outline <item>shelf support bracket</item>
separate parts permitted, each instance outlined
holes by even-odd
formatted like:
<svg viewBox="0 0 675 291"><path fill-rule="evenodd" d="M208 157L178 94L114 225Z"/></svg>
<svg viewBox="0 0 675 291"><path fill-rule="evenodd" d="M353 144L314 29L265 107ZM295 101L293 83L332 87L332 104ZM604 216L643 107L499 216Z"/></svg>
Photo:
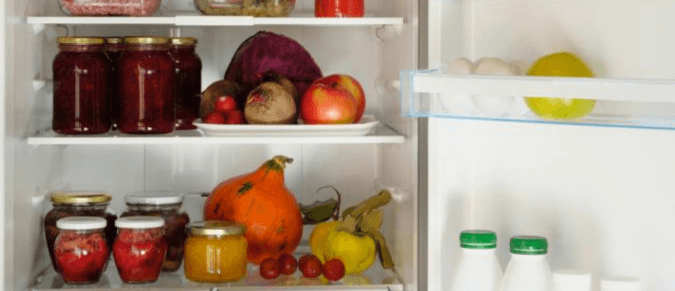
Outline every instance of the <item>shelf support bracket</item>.
<svg viewBox="0 0 675 291"><path fill-rule="evenodd" d="M403 25L381 25L383 26L375 27L374 30L374 35L378 43L383 43L387 40L397 36L401 35L403 29Z"/></svg>

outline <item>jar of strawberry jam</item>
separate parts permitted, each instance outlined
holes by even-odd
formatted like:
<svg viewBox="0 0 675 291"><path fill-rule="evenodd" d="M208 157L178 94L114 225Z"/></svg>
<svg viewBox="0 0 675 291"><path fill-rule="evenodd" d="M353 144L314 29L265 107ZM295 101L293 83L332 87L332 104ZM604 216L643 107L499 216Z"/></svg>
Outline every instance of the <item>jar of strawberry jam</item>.
<svg viewBox="0 0 675 291"><path fill-rule="evenodd" d="M108 260L110 251L105 238L104 229L107 223L105 219L98 217L79 216L75 217L64 218L57 221L57 226L60 231L55 243L55 254L57 269L66 284L90 284L98 282L104 270Z"/></svg>
<svg viewBox="0 0 675 291"><path fill-rule="evenodd" d="M111 67L109 75L110 89L110 113L113 125L113 129L116 129L116 121L119 116L119 98L118 93L119 89L117 71L117 62L121 56L124 50L124 46L123 39L119 37L110 37L106 39L105 52L110 62Z"/></svg>
<svg viewBox="0 0 675 291"><path fill-rule="evenodd" d="M165 223L163 219L159 217L143 216L137 216L133 217L126 217L118 219L115 223L119 230L113 248L113 255L120 277L124 283L148 283L155 282L160 274L167 249L167 242L164 234L163 227Z"/></svg>
<svg viewBox="0 0 675 291"><path fill-rule="evenodd" d="M56 261L54 254L54 247L56 239L60 232L57 226L57 221L63 218L75 216L90 216L103 218L107 221L107 225L104 229L109 248L111 249L116 235L116 230L114 224L117 217L114 213L108 210L108 206L111 200L111 196L107 193L86 191L75 191L73 192L56 192L51 195L51 200L54 207L45 215L44 222L44 226L46 239L48 250L54 270L57 270Z"/></svg>
<svg viewBox="0 0 675 291"><path fill-rule="evenodd" d="M103 51L104 45L104 38L80 37L59 37L57 41L59 45L59 52L53 62L53 77L54 81L53 92L53 114L52 127L55 132L61 134L100 134L108 132L111 126L109 111L109 81L108 76L110 68L109 62Z"/></svg>
<svg viewBox="0 0 675 291"><path fill-rule="evenodd" d="M124 39L125 51L117 63L120 113L117 123L120 132L128 134L160 134L173 132L175 128L175 107L174 88L175 80L174 61L169 52L169 39L164 37L128 37Z"/></svg>
<svg viewBox="0 0 675 291"><path fill-rule="evenodd" d="M201 79L202 63L195 51L197 40L189 37L171 38L171 47L170 51L175 61L175 69L176 77L175 81L176 115L176 130L191 130L197 128L191 123L199 117L199 113L201 97Z"/></svg>
<svg viewBox="0 0 675 291"><path fill-rule="evenodd" d="M186 212L181 209L183 201L183 196L177 193L169 192L144 192L142 193L135 193L125 196L125 201L127 205L127 210L119 217L138 216L156 216L161 217L165 220L164 231L167 241L168 247L162 270L165 271L174 271L179 268L183 260L185 239L187 238L186 227L190 220Z"/></svg>

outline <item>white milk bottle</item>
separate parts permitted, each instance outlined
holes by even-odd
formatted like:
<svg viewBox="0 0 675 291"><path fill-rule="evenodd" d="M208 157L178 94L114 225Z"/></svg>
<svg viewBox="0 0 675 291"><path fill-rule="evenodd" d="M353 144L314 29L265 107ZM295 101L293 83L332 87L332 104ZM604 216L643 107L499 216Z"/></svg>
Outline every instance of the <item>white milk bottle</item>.
<svg viewBox="0 0 675 291"><path fill-rule="evenodd" d="M558 270L552 274L553 291L591 291L592 287L592 276L590 273L577 270Z"/></svg>
<svg viewBox="0 0 675 291"><path fill-rule="evenodd" d="M629 277L611 277L609 278L603 278L601 281L601 291L642 291L641 281L637 278Z"/></svg>
<svg viewBox="0 0 675 291"><path fill-rule="evenodd" d="M496 249L496 235L493 231L475 230L465 230L460 235L461 256L451 278L451 286L450 291L498 291L499 286L502 276L502 270L495 253Z"/></svg>
<svg viewBox="0 0 675 291"><path fill-rule="evenodd" d="M542 237L532 236L518 236L511 239L510 243L511 259L507 267L504 277L500 286L500 291L551 291L551 270L546 258L548 247L546 239Z"/></svg>

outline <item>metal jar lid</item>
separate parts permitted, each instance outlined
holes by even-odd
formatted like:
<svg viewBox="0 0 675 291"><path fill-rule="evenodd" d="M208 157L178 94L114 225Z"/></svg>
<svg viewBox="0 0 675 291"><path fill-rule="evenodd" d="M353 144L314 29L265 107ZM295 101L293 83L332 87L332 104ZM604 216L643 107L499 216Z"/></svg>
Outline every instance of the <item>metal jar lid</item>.
<svg viewBox="0 0 675 291"><path fill-rule="evenodd" d="M105 39L105 40L107 44L122 44L123 42L123 38L119 37L109 37Z"/></svg>
<svg viewBox="0 0 675 291"><path fill-rule="evenodd" d="M104 38L94 37L58 37L57 39L57 43L59 44L76 45L100 45L104 44L105 40Z"/></svg>
<svg viewBox="0 0 675 291"><path fill-rule="evenodd" d="M197 43L197 39L190 37L174 37L176 38L171 38L171 44L174 45L196 45Z"/></svg>
<svg viewBox="0 0 675 291"><path fill-rule="evenodd" d="M230 221L202 221L198 222L194 222L188 224L187 228L190 234L196 236L226 236L243 235L245 232L245 226L242 224Z"/></svg>
<svg viewBox="0 0 675 291"><path fill-rule="evenodd" d="M137 44L141 45L146 44L167 44L169 43L169 39L165 37L151 36L135 36L133 37L128 37L124 38L124 43L127 44Z"/></svg>
<svg viewBox="0 0 675 291"><path fill-rule="evenodd" d="M110 194L104 192L86 191L72 191L68 192L54 192L50 198L53 204L101 204L110 202L112 198Z"/></svg>

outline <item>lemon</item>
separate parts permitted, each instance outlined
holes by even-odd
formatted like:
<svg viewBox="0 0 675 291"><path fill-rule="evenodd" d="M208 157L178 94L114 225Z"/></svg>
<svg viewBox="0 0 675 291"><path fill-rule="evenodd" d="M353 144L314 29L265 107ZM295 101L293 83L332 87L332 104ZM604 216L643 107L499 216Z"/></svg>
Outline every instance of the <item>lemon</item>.
<svg viewBox="0 0 675 291"><path fill-rule="evenodd" d="M325 222L316 226L312 232L309 241L312 252L315 255L324 263L331 259L338 259L342 261L345 266L345 274L357 274L370 267L375 261L377 253L376 245L374 240L367 236L358 236L345 231L336 230L341 222Z"/></svg>
<svg viewBox="0 0 675 291"><path fill-rule="evenodd" d="M546 119L561 119L568 120L582 118L588 115L593 109L595 105L595 100L583 99L561 98L533 97L525 97L525 101L528 107L537 115ZM579 57L571 53L566 52L562 52L545 56L537 60L528 71L528 75L533 76L548 76L571 77L594 77L594 74L587 64Z"/></svg>

